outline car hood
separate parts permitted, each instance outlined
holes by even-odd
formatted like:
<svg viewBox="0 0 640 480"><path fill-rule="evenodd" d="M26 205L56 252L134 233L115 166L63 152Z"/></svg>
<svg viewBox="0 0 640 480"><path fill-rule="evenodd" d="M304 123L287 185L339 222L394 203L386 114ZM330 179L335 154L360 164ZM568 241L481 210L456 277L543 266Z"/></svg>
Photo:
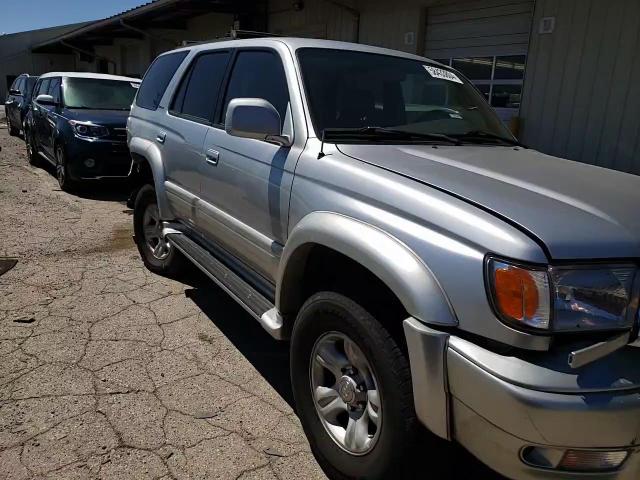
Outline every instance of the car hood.
<svg viewBox="0 0 640 480"><path fill-rule="evenodd" d="M534 150L499 146L445 146L339 145L340 151L349 156L405 176L455 195L507 219L543 242L553 259L627 258L640 257L640 216L637 209L640 204L640 177L543 154Z"/></svg>
<svg viewBox="0 0 640 480"><path fill-rule="evenodd" d="M85 122L90 122L101 125L112 127L125 127L130 111L128 110L103 110L81 109L65 109L64 114L67 119Z"/></svg>

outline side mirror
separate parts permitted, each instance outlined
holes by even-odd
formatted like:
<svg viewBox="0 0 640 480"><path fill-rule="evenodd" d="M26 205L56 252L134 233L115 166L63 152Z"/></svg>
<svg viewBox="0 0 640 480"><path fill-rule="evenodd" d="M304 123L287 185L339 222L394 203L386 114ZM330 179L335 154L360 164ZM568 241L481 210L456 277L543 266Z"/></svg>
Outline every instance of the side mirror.
<svg viewBox="0 0 640 480"><path fill-rule="evenodd" d="M35 101L40 104L45 105L53 106L57 105L57 103L51 95L43 94L37 96Z"/></svg>
<svg viewBox="0 0 640 480"><path fill-rule="evenodd" d="M16 89L10 89L9 92L10 95L19 96L23 95L22 94L20 90Z"/></svg>
<svg viewBox="0 0 640 480"><path fill-rule="evenodd" d="M282 134L281 123L281 119L279 113L271 103L263 99L257 98L236 98L229 102L225 119L225 129L228 134L233 136L260 140L276 144L282 146L291 146L291 139L287 136Z"/></svg>

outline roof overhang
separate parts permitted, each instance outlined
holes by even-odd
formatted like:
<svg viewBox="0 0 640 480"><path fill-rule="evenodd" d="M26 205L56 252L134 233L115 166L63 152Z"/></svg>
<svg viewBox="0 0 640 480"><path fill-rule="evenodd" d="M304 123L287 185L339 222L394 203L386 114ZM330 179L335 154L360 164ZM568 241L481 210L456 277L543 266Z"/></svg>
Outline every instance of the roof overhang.
<svg viewBox="0 0 640 480"><path fill-rule="evenodd" d="M219 13L239 15L265 15L266 9L266 0L253 1L247 0L156 0L105 19L92 22L79 28L30 47L33 53L71 53L74 49L91 50L98 45L111 45L116 38L120 39L125 38L141 39L147 36L144 32L154 29L167 29L178 30L187 28L187 20L208 13Z"/></svg>

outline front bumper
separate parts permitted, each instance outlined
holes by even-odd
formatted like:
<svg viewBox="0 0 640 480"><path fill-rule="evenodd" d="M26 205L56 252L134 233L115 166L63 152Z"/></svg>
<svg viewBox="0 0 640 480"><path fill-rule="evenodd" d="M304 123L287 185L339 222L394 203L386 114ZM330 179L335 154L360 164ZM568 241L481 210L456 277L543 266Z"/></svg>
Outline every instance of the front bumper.
<svg viewBox="0 0 640 480"><path fill-rule="evenodd" d="M90 140L74 137L65 145L69 172L73 180L109 179L107 178L122 179L128 178L131 174L132 160L126 143L121 141L105 140ZM95 166L88 166L84 163L89 159L93 160Z"/></svg>
<svg viewBox="0 0 640 480"><path fill-rule="evenodd" d="M640 358L640 349L631 349L604 359L590 369L571 370L558 368L558 364L540 359L544 354L525 359L500 355L458 337L431 329L414 319L407 319L404 325L409 349L417 415L427 427L441 437L457 441L483 462L507 477L521 479L561 478L605 478L640 479L640 390L637 386L637 362ZM526 464L521 458L524 448L531 447L594 450L630 449L630 455L618 470L605 473L578 473L534 467ZM630 376L621 375L615 380L612 370L629 369Z"/></svg>

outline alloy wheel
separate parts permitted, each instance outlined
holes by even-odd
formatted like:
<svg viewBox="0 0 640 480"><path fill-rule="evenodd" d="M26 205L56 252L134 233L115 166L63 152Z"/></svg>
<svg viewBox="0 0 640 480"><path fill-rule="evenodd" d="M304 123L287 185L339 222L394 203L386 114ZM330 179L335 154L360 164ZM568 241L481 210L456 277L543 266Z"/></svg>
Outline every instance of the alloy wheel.
<svg viewBox="0 0 640 480"><path fill-rule="evenodd" d="M322 424L333 440L340 448L353 455L365 455L376 445L382 426L382 406L379 385L369 361L356 343L345 334L338 332L328 332L318 339L313 348L310 365L310 380L315 407Z"/></svg>
<svg viewBox="0 0 640 480"><path fill-rule="evenodd" d="M27 155L29 160L32 161L32 160L34 156L33 145L31 137L31 135L25 128L25 143L27 151Z"/></svg>
<svg viewBox="0 0 640 480"><path fill-rule="evenodd" d="M65 162L64 153L61 147L56 148L56 176L61 187L65 186L67 174L66 176L66 167Z"/></svg>
<svg viewBox="0 0 640 480"><path fill-rule="evenodd" d="M158 207L154 202L146 206L143 216L143 231L145 244L155 258L159 260L164 260L170 254L171 248L170 244L163 238L162 231L162 222L160 219Z"/></svg>

